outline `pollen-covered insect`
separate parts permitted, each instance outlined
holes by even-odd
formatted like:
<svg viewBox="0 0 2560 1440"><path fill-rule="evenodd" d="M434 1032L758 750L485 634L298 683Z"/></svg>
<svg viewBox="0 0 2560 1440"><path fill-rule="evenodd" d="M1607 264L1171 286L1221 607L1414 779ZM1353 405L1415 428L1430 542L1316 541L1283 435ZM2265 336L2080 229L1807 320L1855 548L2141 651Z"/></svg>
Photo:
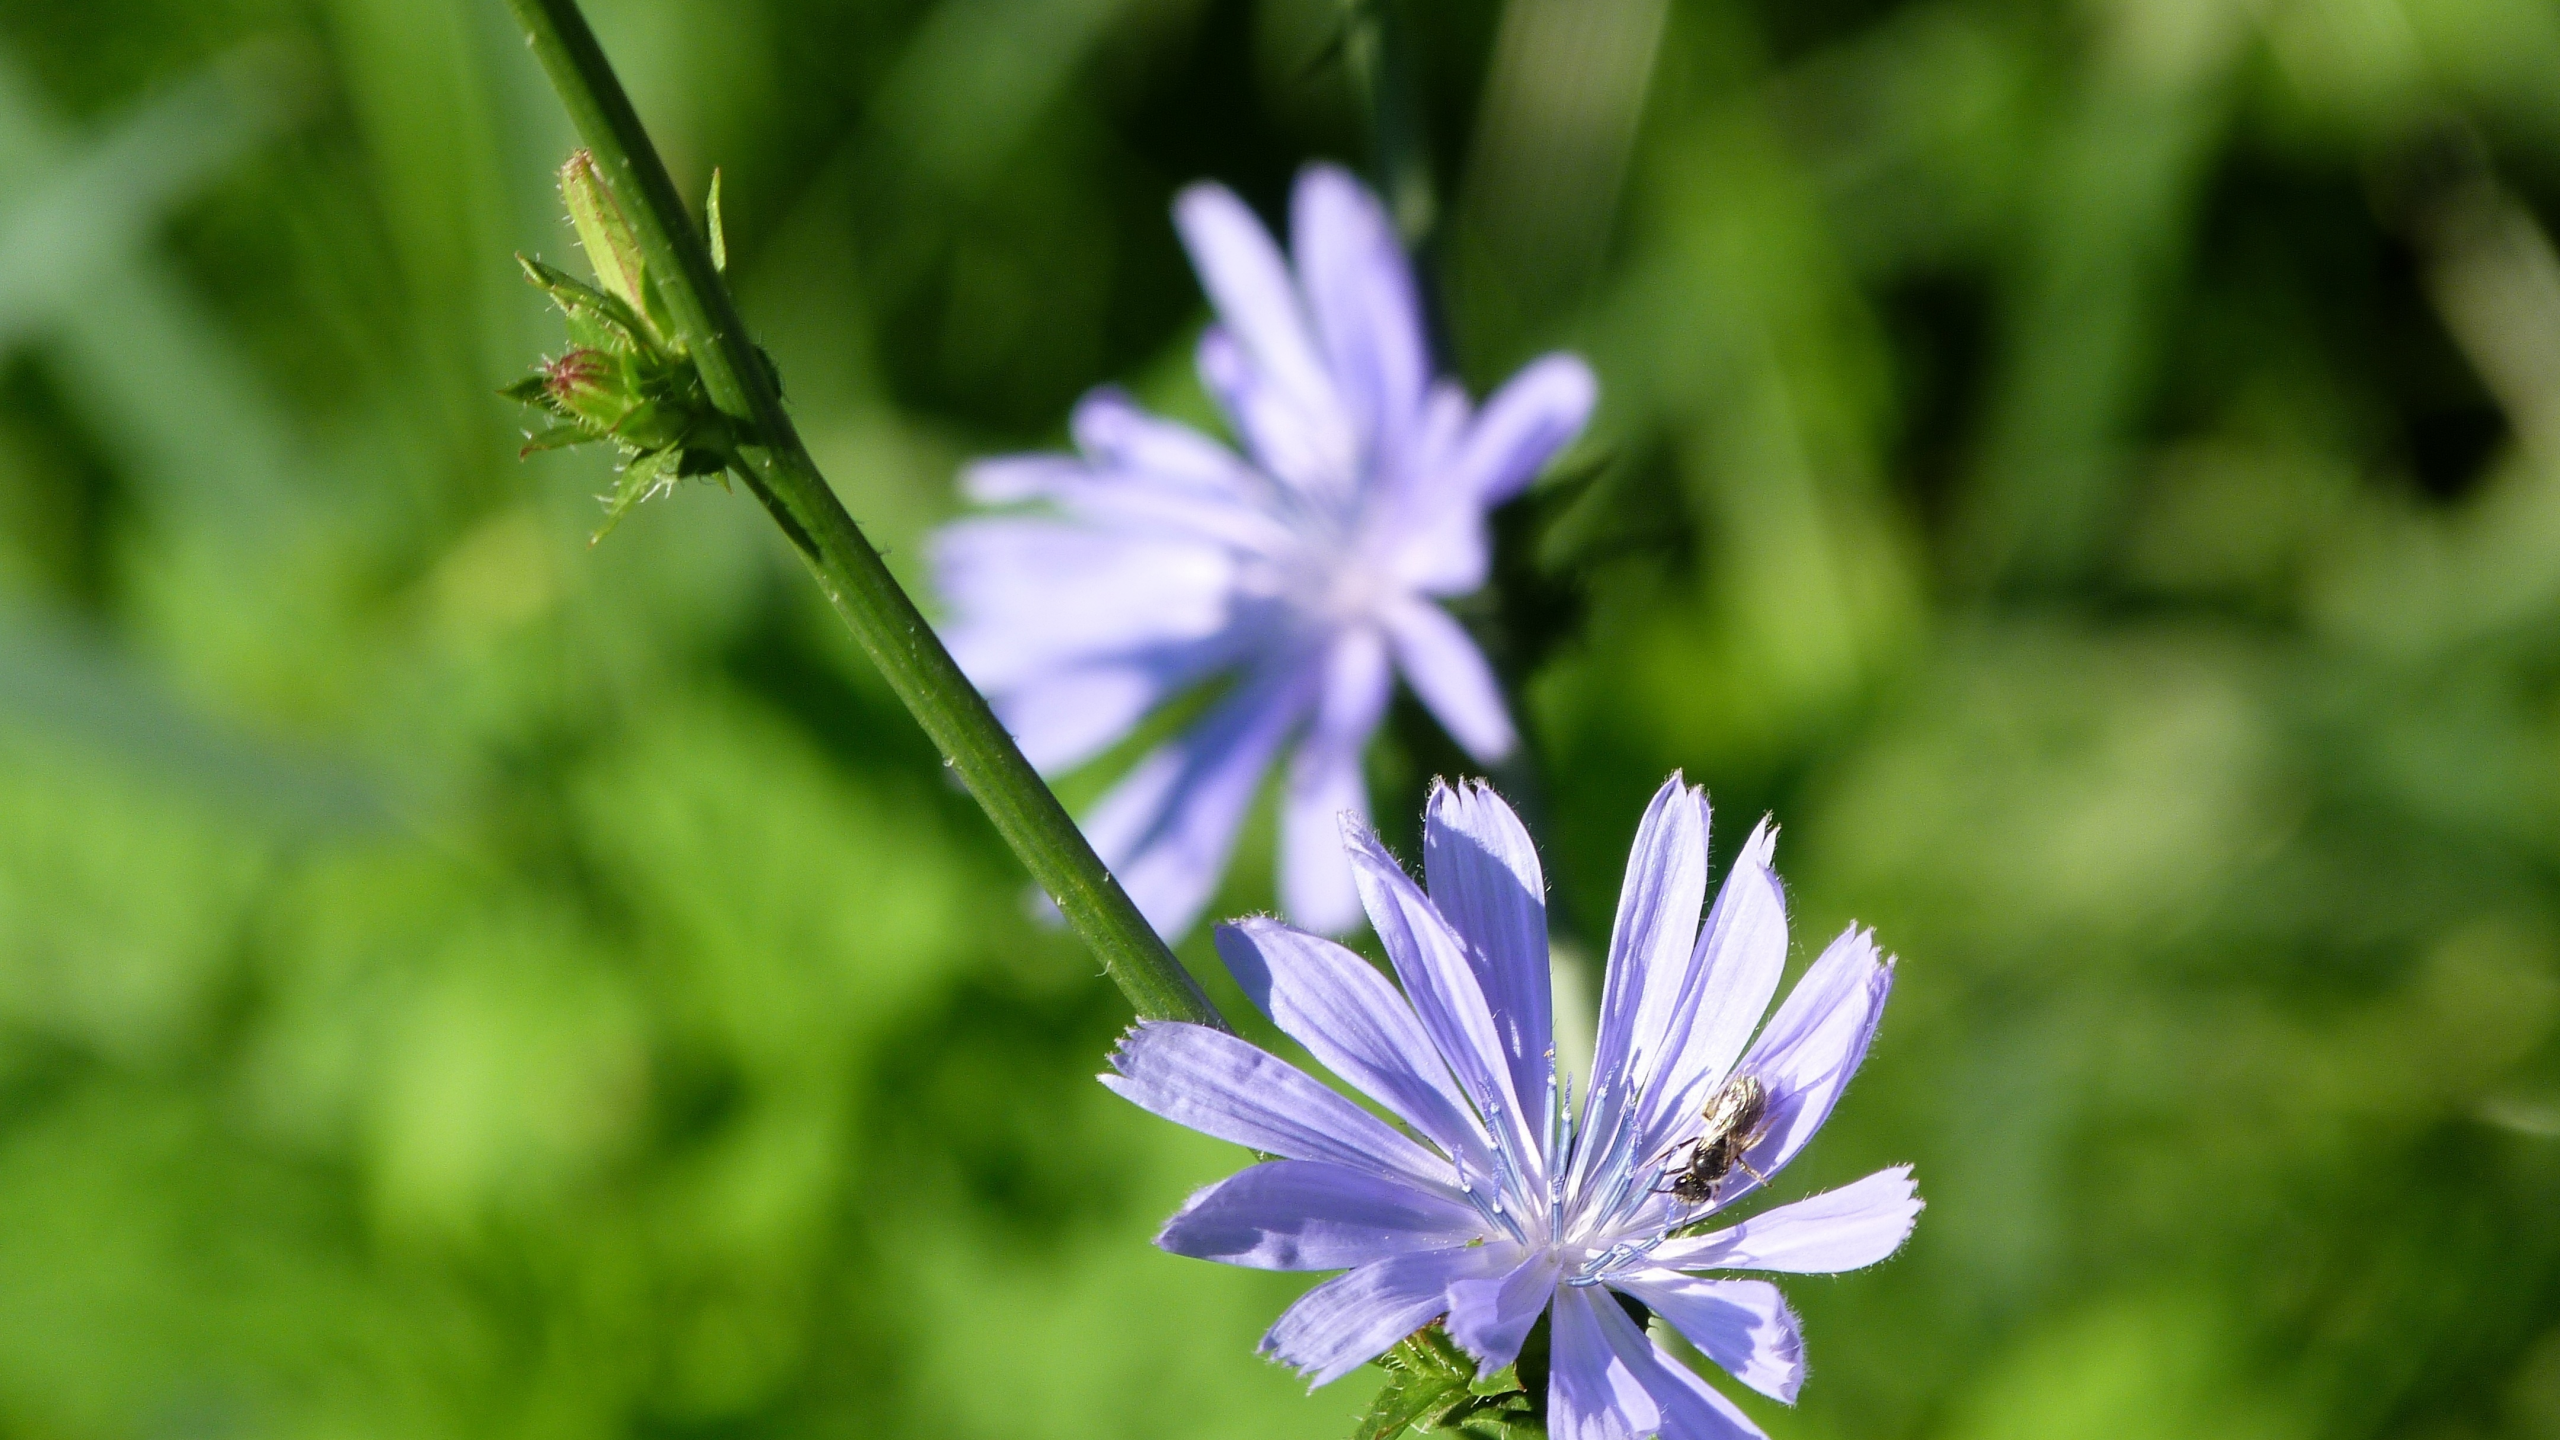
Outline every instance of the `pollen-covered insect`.
<svg viewBox="0 0 2560 1440"><path fill-rule="evenodd" d="M1724 1179L1737 1168L1763 1184L1766 1179L1743 1159L1768 1131L1768 1095L1758 1078L1746 1075L1729 1080L1709 1101L1703 1113L1704 1129L1691 1145L1686 1160L1664 1174L1666 1182L1655 1193L1668 1193L1685 1204L1695 1205L1709 1202Z"/></svg>

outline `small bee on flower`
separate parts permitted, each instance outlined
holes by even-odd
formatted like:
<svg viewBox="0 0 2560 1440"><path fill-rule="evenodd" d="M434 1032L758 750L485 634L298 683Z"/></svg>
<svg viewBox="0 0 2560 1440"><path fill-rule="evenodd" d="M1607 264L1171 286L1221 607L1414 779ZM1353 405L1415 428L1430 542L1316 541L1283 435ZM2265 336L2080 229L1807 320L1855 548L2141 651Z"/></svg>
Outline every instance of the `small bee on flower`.
<svg viewBox="0 0 2560 1440"><path fill-rule="evenodd" d="M1744 1075L1733 1078L1710 1100L1702 1116L1703 1129L1690 1143L1689 1157L1669 1173L1663 1191L1690 1205L1702 1205L1713 1200L1717 1186L1737 1168L1764 1185L1767 1178L1751 1168L1745 1157L1767 1133L1767 1093L1756 1077Z"/></svg>

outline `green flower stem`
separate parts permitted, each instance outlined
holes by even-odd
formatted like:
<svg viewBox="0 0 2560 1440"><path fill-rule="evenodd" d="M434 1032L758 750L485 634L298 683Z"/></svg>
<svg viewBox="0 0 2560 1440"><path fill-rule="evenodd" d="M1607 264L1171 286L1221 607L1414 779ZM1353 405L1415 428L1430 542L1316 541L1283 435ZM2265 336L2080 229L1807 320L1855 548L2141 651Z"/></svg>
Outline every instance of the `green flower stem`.
<svg viewBox="0 0 2560 1440"><path fill-rule="evenodd" d="M1364 100L1371 126L1377 185L1408 247L1419 249L1432 239L1439 217L1415 75L1415 61L1407 20L1398 10L1399 0L1347 0L1345 52Z"/></svg>
<svg viewBox="0 0 2560 1440"><path fill-rule="evenodd" d="M745 417L754 442L742 452L741 476L791 540L839 615L1069 924L1091 945L1141 1017L1224 1025L1215 1008L1133 904L861 533L807 453L655 148L574 0L507 0L610 189L630 216L652 275L713 401L727 414Z"/></svg>

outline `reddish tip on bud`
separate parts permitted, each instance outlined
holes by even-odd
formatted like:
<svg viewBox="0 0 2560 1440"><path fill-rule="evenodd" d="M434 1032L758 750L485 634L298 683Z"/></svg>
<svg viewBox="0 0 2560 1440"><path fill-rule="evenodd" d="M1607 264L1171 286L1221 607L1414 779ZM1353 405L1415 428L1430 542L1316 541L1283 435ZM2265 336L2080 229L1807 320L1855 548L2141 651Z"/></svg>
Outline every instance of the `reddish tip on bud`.
<svg viewBox="0 0 2560 1440"><path fill-rule="evenodd" d="M599 388L611 377L612 365L610 357L595 349L582 347L573 349L554 359L546 360L542 366L545 388L555 400L565 402L574 394Z"/></svg>
<svg viewBox="0 0 2560 1440"><path fill-rule="evenodd" d="M624 422L639 401L624 367L615 355L593 348L579 346L543 363L540 372L544 396L550 407L599 435L614 433Z"/></svg>

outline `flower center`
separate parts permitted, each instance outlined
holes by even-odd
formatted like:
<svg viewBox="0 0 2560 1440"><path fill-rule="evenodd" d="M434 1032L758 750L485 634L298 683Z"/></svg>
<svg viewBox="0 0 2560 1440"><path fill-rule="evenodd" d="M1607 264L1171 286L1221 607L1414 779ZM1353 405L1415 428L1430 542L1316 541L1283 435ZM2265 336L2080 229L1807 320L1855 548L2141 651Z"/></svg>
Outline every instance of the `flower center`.
<svg viewBox="0 0 2560 1440"><path fill-rule="evenodd" d="M1355 558L1348 558L1332 565L1321 581L1322 588L1314 608L1321 617L1340 623L1376 616L1393 593L1390 584L1376 568Z"/></svg>

